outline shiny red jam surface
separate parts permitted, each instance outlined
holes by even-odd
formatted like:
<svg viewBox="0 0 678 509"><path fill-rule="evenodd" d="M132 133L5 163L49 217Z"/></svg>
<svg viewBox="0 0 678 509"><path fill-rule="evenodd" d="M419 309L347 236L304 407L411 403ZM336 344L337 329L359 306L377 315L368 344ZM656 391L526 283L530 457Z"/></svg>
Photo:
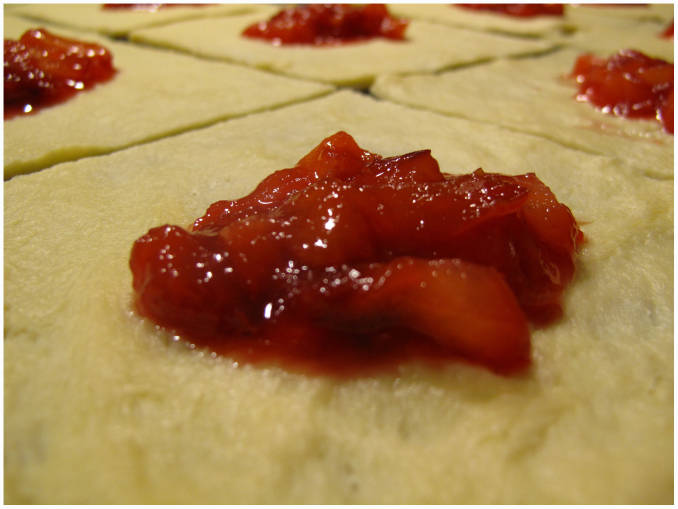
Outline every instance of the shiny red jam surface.
<svg viewBox="0 0 678 509"><path fill-rule="evenodd" d="M243 36L266 40L275 45L301 44L323 46L363 41L374 38L384 38L394 40L403 40L408 21L391 17L385 5L377 4L360 5L344 4L321 5L317 4L304 4L281 11L268 20L253 24L244 30Z"/></svg>
<svg viewBox="0 0 678 509"><path fill-rule="evenodd" d="M52 34L43 28L26 31L18 41L8 39L4 39L4 118L8 119L18 115L35 113L38 109L62 102L79 92L111 79L116 71L113 66L111 53L105 48L96 44L63 38Z"/></svg>
<svg viewBox="0 0 678 509"><path fill-rule="evenodd" d="M667 133L673 133L673 97L674 87L673 64L660 59L653 58L634 50L623 50L607 59L601 58L588 54L583 55L578 58L571 74L576 79L579 89L578 100L590 102L606 113L631 118L659 119Z"/></svg>
<svg viewBox="0 0 678 509"><path fill-rule="evenodd" d="M543 326L561 317L561 294L573 276L575 251L583 236L568 208L533 174L509 176L478 171L460 176L444 175L428 149L388 158L361 149L349 134L340 131L319 144L294 167L278 171L263 180L251 194L236 200L217 201L188 229L170 225L155 227L133 244L130 262L138 312L194 344L245 362L274 363L292 370L331 375L358 375L393 369L403 362L422 361L436 365L464 360L503 374L518 373L530 364L530 323Z"/></svg>
<svg viewBox="0 0 678 509"><path fill-rule="evenodd" d="M474 4L454 4L457 6L467 9L493 12L515 17L526 18L541 16L563 16L564 12L564 8L562 4L505 4L483 3L478 3Z"/></svg>

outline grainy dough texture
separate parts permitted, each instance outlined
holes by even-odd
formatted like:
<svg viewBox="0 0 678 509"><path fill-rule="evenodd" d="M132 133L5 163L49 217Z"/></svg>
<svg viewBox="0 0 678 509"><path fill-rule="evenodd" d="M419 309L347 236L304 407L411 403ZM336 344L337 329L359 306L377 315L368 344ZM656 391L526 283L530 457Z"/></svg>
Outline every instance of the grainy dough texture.
<svg viewBox="0 0 678 509"><path fill-rule="evenodd" d="M587 154L544 139L494 126L383 102L344 90L316 100L242 118L104 156L64 164L5 182L5 348L4 352L5 502L48 504L204 504L213 503L522 504L671 504L673 499L673 223L672 181L651 179L613 158ZM173 340L132 313L131 277L127 263L132 242L151 227L165 223L188 224L215 200L242 196L273 170L290 167L325 137L346 129L364 149L390 156L429 147L444 171L465 173L478 168L512 174L534 171L574 211L588 239L578 258L577 276L565 295L565 318L553 325L533 332L533 366L524 376L507 378L459 363L440 370L406 364L395 374L341 381L297 375L272 367L238 365Z"/></svg>
<svg viewBox="0 0 678 509"><path fill-rule="evenodd" d="M576 101L577 90L575 81L567 77L581 52L573 49L565 49L548 55L526 59L502 60L436 75L420 74L407 76L381 75L371 87L371 92L381 98L435 111L453 116L478 120L545 137L562 144L592 153L616 157L638 168L638 171L661 178L673 178L674 137L664 131L660 123L654 120L631 120L604 114L590 104Z"/></svg>
<svg viewBox="0 0 678 509"><path fill-rule="evenodd" d="M172 48L206 57L228 60L293 76L341 85L367 87L378 74L388 72L404 73L422 71L434 71L510 55L522 55L539 53L554 47L553 43L546 40L529 40L449 27L444 25L412 20L405 33L406 41L395 41L376 39L361 43L319 48L302 46L275 46L266 41L242 37L242 30L254 23L266 20L278 9L274 9L269 15L261 13L183 22L165 26L134 31L129 35L133 41Z"/></svg>
<svg viewBox="0 0 678 509"><path fill-rule="evenodd" d="M222 62L212 62L156 49L140 47L103 38L91 33L75 32L46 27L58 35L102 44L112 52L114 65L118 71L112 80L80 93L64 103L45 109L37 114L12 119L4 123L4 178L41 169L57 163L108 152L210 124L225 119L325 94L332 90L331 86L278 76ZM27 30L38 26L29 21L8 15L4 21L5 37L17 39Z"/></svg>

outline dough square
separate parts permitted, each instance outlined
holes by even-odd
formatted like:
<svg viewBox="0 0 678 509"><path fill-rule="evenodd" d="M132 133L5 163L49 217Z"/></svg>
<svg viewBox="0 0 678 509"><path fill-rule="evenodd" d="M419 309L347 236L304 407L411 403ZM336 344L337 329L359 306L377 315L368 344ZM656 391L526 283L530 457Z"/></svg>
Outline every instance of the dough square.
<svg viewBox="0 0 678 509"><path fill-rule="evenodd" d="M554 46L552 42L509 37L449 27L412 19L406 31L406 42L375 39L366 42L329 47L275 46L265 41L243 37L241 32L251 24L268 19L278 10L273 8L269 14L260 13L181 22L161 27L133 31L129 38L136 42L172 48L209 58L223 59L284 74L343 86L366 87L381 73L431 72L503 56L533 54L545 51Z"/></svg>
<svg viewBox="0 0 678 509"><path fill-rule="evenodd" d="M93 34L46 27L58 35L101 44L112 52L114 65L118 71L112 80L78 94L69 100L29 116L17 117L4 122L4 178L41 169L57 163L116 150L210 124L221 120L254 112L328 93L333 89L326 85L293 79L223 62L210 62L186 55L114 41ZM9 16L4 19L5 37L17 39L27 30L36 26L20 18Z"/></svg>
<svg viewBox="0 0 678 509"><path fill-rule="evenodd" d="M395 15L407 18L423 20L457 27L530 37L540 37L551 34L555 34L568 30L569 26L564 16L542 16L527 18L518 18L499 13L478 11L471 10L450 4L409 4L398 3L388 6Z"/></svg>
<svg viewBox="0 0 678 509"><path fill-rule="evenodd" d="M107 155L63 164L5 182L5 348L4 352L5 502L49 504L290 504L496 504L670 504L673 499L673 210L673 183L641 176L617 160L569 149L540 137L380 101L355 92L342 91L318 99L236 119ZM523 376L506 378L460 363L441 369L406 364L395 374L345 380L299 375L274 367L239 365L175 341L132 313L128 259L132 242L151 227L166 223L187 225L217 199L241 197L272 171L291 166L325 137L343 128L364 148L387 156L429 147L445 172L469 172L478 167L506 173L534 172L574 211L588 239L578 258L578 273L567 292L563 320L533 333L534 366Z"/></svg>
<svg viewBox="0 0 678 509"><path fill-rule="evenodd" d="M378 97L458 117L473 119L544 137L565 145L592 153L618 157L646 174L664 178L673 178L674 139L654 120L627 119L605 114L588 103L576 101L576 84L566 78L581 52L573 49L564 49L547 55L526 59L501 59L486 64L451 71L435 75L423 74L404 76L379 76L369 91Z"/></svg>
<svg viewBox="0 0 678 509"><path fill-rule="evenodd" d="M36 20L81 30L92 31L115 37L123 37L133 30L152 26L156 26L188 19L216 16L239 14L259 10L259 6L255 4L221 4L186 6L152 9L104 9L102 4L98 3L46 4L17 4L9 6L12 14Z"/></svg>

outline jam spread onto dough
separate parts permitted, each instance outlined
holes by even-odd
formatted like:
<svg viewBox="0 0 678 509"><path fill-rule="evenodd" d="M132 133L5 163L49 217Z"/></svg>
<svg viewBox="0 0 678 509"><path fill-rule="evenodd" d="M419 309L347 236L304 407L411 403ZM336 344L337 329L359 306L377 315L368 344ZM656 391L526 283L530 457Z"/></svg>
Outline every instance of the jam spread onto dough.
<svg viewBox="0 0 678 509"><path fill-rule="evenodd" d="M375 38L385 38L395 40L403 40L408 21L391 17L385 5L379 4L358 5L344 4L321 5L317 4L306 4L282 10L270 19L252 25L244 30L243 36L267 40L276 45L300 44L321 46L357 42Z"/></svg>
<svg viewBox="0 0 678 509"><path fill-rule="evenodd" d="M34 113L38 109L62 102L79 92L111 79L115 73L110 52L105 48L96 44L68 39L54 35L43 28L26 31L18 41L8 39L4 39L4 118L8 119L18 115Z"/></svg>
<svg viewBox="0 0 678 509"><path fill-rule="evenodd" d="M564 9L562 4L504 4L482 3L474 4L454 4L467 9L493 12L521 18L527 18L539 16L563 16Z"/></svg>
<svg viewBox="0 0 678 509"><path fill-rule="evenodd" d="M673 71L673 64L660 59L653 58L634 50L623 50L607 59L601 58L588 54L580 56L577 60L571 75L576 78L579 89L578 100L590 102L606 113L632 118L658 119L668 133L673 133L673 94L674 90Z"/></svg>
<svg viewBox="0 0 678 509"><path fill-rule="evenodd" d="M240 361L274 363L296 370L337 375L365 374L415 359L435 363L464 360L503 374L519 372L530 364L529 323L544 325L561 317L561 294L574 275L574 254L583 237L569 209L533 174L509 176L478 171L464 175L444 175L428 149L386 158L361 149L350 135L340 131L324 140L294 167L270 174L245 198L215 202L190 228L168 225L153 228L133 244L130 261L138 312L190 342Z"/></svg>

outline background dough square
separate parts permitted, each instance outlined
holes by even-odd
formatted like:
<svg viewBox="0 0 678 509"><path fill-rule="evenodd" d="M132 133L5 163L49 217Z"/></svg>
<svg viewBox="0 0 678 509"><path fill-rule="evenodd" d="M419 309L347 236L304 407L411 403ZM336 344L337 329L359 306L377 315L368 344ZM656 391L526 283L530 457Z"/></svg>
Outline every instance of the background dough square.
<svg viewBox="0 0 678 509"><path fill-rule="evenodd" d="M277 9L268 14L260 13L183 22L156 28L133 31L129 37L133 41L172 48L210 58L224 59L293 76L345 86L366 87L380 73L430 72L502 56L540 53L554 46L552 42L521 39L460 29L414 20L410 22L405 35L407 41L392 41L376 39L363 43L350 44L334 47L274 46L265 41L242 37L241 32L251 24L268 19Z"/></svg>
<svg viewBox="0 0 678 509"><path fill-rule="evenodd" d="M563 16L541 16L533 18L518 18L496 13L471 10L449 4L421 4L393 4L388 6L395 15L407 18L418 19L458 27L515 35L533 37L544 36L548 34L556 34L569 28Z"/></svg>
<svg viewBox="0 0 678 509"><path fill-rule="evenodd" d="M113 41L92 34L78 33L47 27L56 34L101 44L112 52L114 65L118 71L112 80L76 95L68 101L43 110L33 115L15 118L4 122L4 178L21 173L31 172L62 162L86 156L111 152L121 148L171 135L229 118L324 94L332 90L329 86L279 76L222 62L210 62L190 56ZM37 26L24 19L8 16L4 19L5 37L17 39L27 30Z"/></svg>
<svg viewBox="0 0 678 509"><path fill-rule="evenodd" d="M633 120L604 114L590 104L576 101L576 84L565 77L571 71L580 52L566 49L543 56L527 59L503 59L485 64L434 75L424 74L405 76L380 76L369 90L378 97L454 116L478 120L541 136L565 145L593 153L612 156L623 160L647 174L665 178L673 177L674 137L663 130L661 125L654 120Z"/></svg>
<svg viewBox="0 0 678 509"><path fill-rule="evenodd" d="M670 504L673 499L673 449L672 182L645 178L612 158L590 155L535 136L375 100L358 93L343 91L312 101L246 117L103 156L60 165L5 182L5 348L4 352L5 503L73 504L334 503ZM238 365L175 342L131 312L131 276L127 264L132 242L154 225L189 223L217 199L240 197L271 171L291 166L327 135L346 129L363 148L389 156L429 147L445 172L468 172L478 167L506 173L534 172L574 211L588 239L579 257L577 277L566 293L564 319L533 334L534 367L524 377L504 378L471 366L453 365L439 371L416 365L404 366L397 374L342 381L292 374L279 369Z"/></svg>
<svg viewBox="0 0 678 509"><path fill-rule="evenodd" d="M41 21L87 31L94 31L116 37L122 37L135 29L161 25L182 20L213 16L239 14L258 10L259 6L255 4L218 4L201 6L161 8L157 10L104 10L101 3L50 4L17 4L9 6L12 14L26 17Z"/></svg>

